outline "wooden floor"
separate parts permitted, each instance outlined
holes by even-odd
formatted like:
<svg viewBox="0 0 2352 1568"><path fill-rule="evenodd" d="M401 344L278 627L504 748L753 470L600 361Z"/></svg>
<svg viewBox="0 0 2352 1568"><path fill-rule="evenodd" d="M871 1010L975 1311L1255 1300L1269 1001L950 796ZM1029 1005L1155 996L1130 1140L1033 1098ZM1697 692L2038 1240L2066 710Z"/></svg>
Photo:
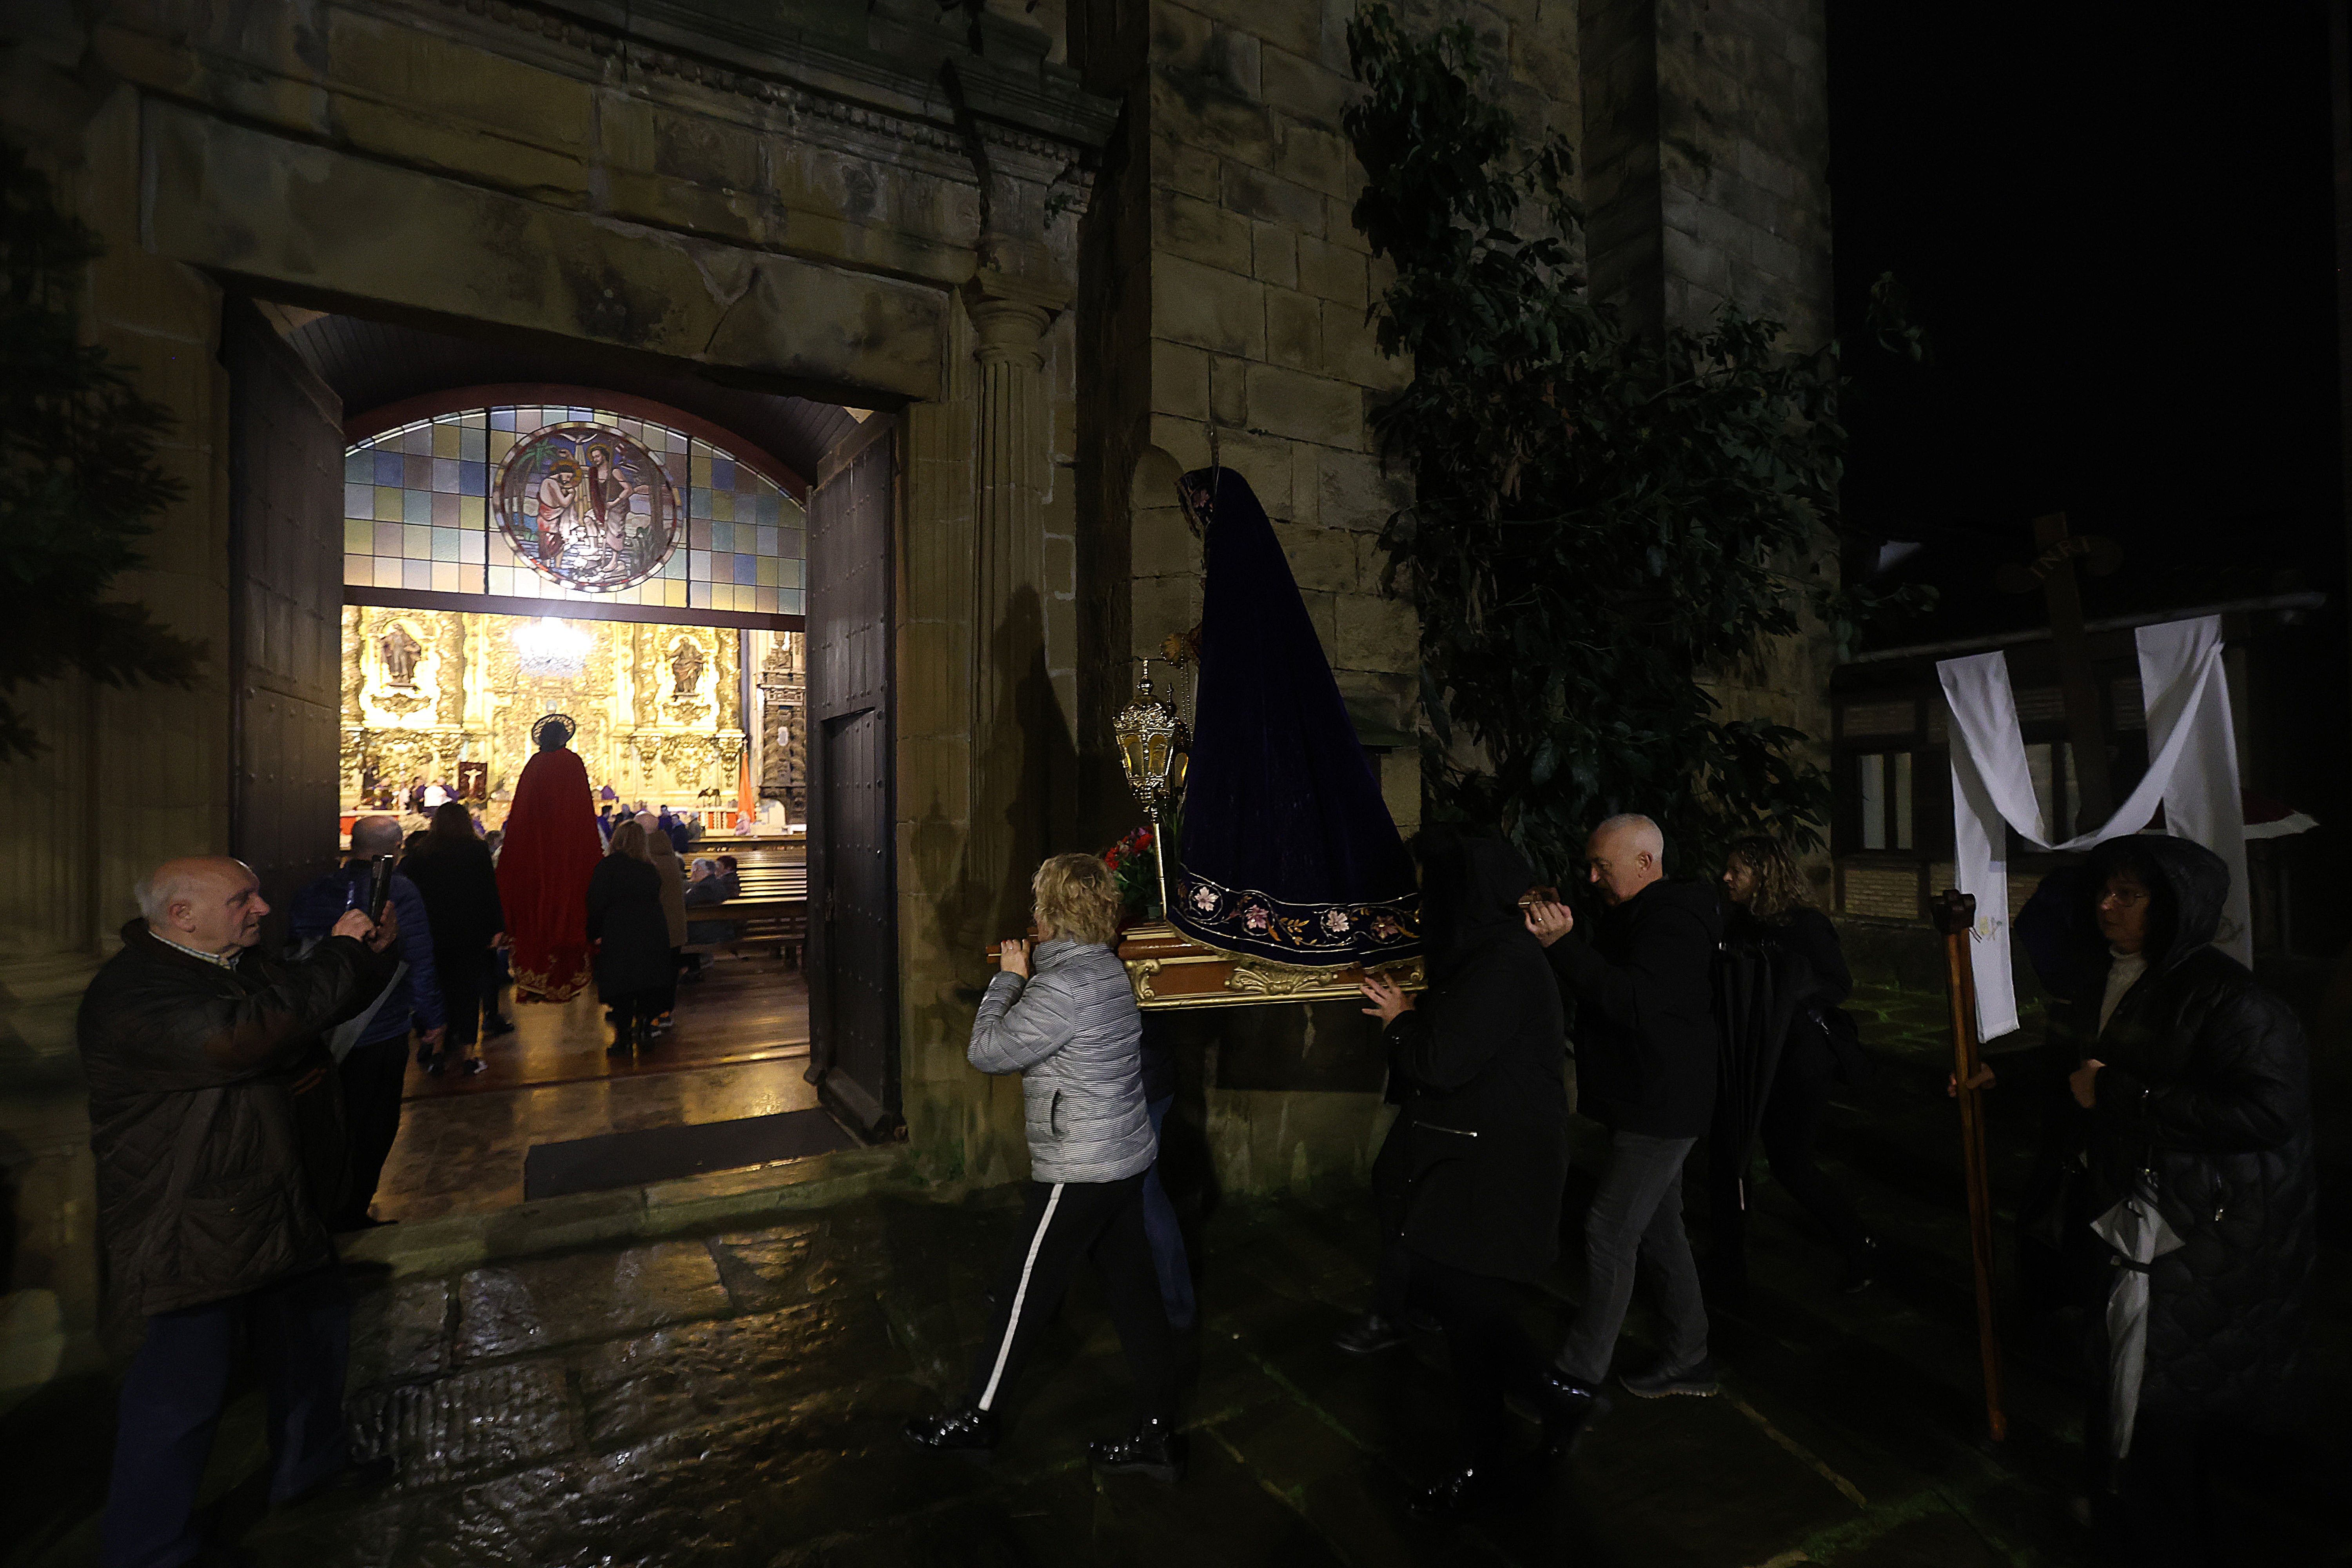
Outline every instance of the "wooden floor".
<svg viewBox="0 0 2352 1568"><path fill-rule="evenodd" d="M763 954L750 958L718 957L705 963L702 981L680 984L674 1027L652 1048L631 1058L606 1056L613 1033L591 991L565 1004L508 1005L516 1031L484 1042L485 1073L468 1076L451 1071L430 1076L411 1058L404 1095L411 1102L537 1086L626 1078L806 1055L809 1039L807 990L803 975L781 960Z"/></svg>
<svg viewBox="0 0 2352 1568"><path fill-rule="evenodd" d="M817 1104L815 1091L803 1079L809 1036L806 986L798 970L766 956L709 961L702 982L681 985L674 1030L635 1059L605 1055L612 1034L592 993L559 1005L508 1005L516 1032L485 1043L483 1075L429 1077L411 1060L399 1133L372 1209L378 1219L410 1220L503 1208L523 1202L523 1162L530 1146L613 1132L719 1121L805 1109Z"/></svg>

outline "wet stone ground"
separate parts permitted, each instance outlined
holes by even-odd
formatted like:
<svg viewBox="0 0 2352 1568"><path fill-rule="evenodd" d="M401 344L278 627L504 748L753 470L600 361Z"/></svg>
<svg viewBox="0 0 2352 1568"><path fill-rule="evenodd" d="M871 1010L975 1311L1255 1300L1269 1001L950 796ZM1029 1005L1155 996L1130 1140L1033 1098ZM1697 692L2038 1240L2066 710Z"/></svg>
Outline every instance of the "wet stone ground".
<svg viewBox="0 0 2352 1568"><path fill-rule="evenodd" d="M292 1564L659 1563L682 1565L1557 1563L1749 1564L1771 1562L1972 1564L2005 1562L2001 1530L1971 1516L2005 1485L1965 1441L1925 1436L1895 1453L1761 1380L1734 1376L1730 1398L1621 1402L1549 1496L1525 1512L1466 1531L1426 1525L1405 1514L1402 1490L1441 1458L1453 1423L1440 1342L1358 1360L1328 1343L1368 1289L1368 1216L1351 1207L1225 1209L1207 1228L1203 1328L1190 1343L1192 1471L1179 1488L1087 1473L1084 1440L1118 1426L1128 1396L1115 1340L1090 1289L1077 1292L1012 1406L1008 1441L987 1469L910 1449L897 1426L960 1386L984 1321L982 1290L1009 1240L1014 1211L999 1198L956 1205L877 1197L779 1227L528 1260L365 1290L358 1315L351 1415L368 1448L399 1460L399 1489L357 1513L274 1515L246 1537L264 1563ZM1563 1321L1564 1302L1531 1290L1526 1317L1549 1339ZM1959 1413L1919 1411L1925 1427Z"/></svg>
<svg viewBox="0 0 2352 1568"><path fill-rule="evenodd" d="M898 1425L960 1392L1018 1211L1009 1191L953 1204L878 1195L773 1226L528 1258L436 1279L360 1279L349 1411L368 1451L397 1458L397 1487L356 1509L278 1511L244 1527L244 1542L266 1565L660 1565L664 1568L1114 1564L1579 1564L1945 1568L2093 1562L2066 1506L2078 1468L2079 1401L2027 1344L2012 1345L2010 1441L1984 1442L1952 1112L1941 1096L1940 1000L1889 991L1856 999L1882 1071L1839 1104L1828 1142L1833 1164L1895 1257L1889 1279L1858 1297L1835 1292L1835 1259L1768 1181L1750 1229L1755 1289L1713 1327L1724 1397L1618 1402L1546 1493L1524 1510L1467 1528L1431 1525L1406 1513L1405 1489L1441 1467L1454 1431L1443 1344L1433 1339L1369 1359L1339 1353L1330 1337L1367 1300L1374 1247L1369 1203L1216 1205L1192 1215L1204 1325L1184 1342L1192 1468L1179 1487L1088 1473L1083 1446L1127 1417L1125 1371L1093 1283L1083 1277L1010 1406L1007 1441L987 1468L911 1449ZM2338 1421L2317 1441L2234 1455L2222 1498L2243 1564L2352 1562L2326 1499L2351 1458ZM214 1471L216 1495L259 1468L259 1397L248 1392L226 1425ZM1561 1267L1517 1302L1538 1342L1556 1342L1573 1307L1574 1223ZM2021 1174L2031 1130L1995 1110L1997 1193ZM35 1561L87 1563L94 1533L87 1523ZM2340 1326L2346 1283L2331 1254L2321 1316ZM2339 1393L2347 1367L2338 1327L2320 1364ZM1620 1364L1643 1354L1638 1308ZM1572 1216L1591 1189L1581 1173L1569 1194Z"/></svg>

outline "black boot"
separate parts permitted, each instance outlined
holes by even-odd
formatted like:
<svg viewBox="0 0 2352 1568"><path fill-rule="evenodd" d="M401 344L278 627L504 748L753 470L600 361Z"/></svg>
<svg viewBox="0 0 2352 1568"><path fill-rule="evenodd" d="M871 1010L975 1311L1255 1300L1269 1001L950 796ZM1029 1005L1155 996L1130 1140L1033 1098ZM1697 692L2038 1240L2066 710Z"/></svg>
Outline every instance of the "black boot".
<svg viewBox="0 0 2352 1568"><path fill-rule="evenodd" d="M1715 1395L1720 1389L1710 1358L1704 1358L1687 1368L1671 1369L1659 1364L1644 1371L1621 1373L1620 1381L1628 1391L1646 1399L1680 1395L1705 1397Z"/></svg>
<svg viewBox="0 0 2352 1568"><path fill-rule="evenodd" d="M1122 1438L1095 1440L1088 1444L1088 1458L1095 1468L1108 1473L1139 1473L1167 1484L1181 1479L1186 1458L1186 1439L1162 1417L1153 1416L1145 1418L1131 1436Z"/></svg>
<svg viewBox="0 0 2352 1568"><path fill-rule="evenodd" d="M1376 1310L1369 1310L1351 1322L1333 1338L1335 1346L1343 1352L1353 1354L1369 1354L1386 1350L1408 1342L1421 1331L1418 1326L1399 1319L1387 1317Z"/></svg>
<svg viewBox="0 0 2352 1568"><path fill-rule="evenodd" d="M1415 1489L1408 1500L1411 1510L1417 1515L1454 1522L1508 1509L1529 1496L1526 1477L1521 1470L1498 1458L1465 1464L1431 1486Z"/></svg>
<svg viewBox="0 0 2352 1568"><path fill-rule="evenodd" d="M634 1012L625 1008L610 1016L614 1033L614 1042L607 1048L608 1056L620 1057L633 1055L635 1043L635 1025Z"/></svg>
<svg viewBox="0 0 2352 1568"><path fill-rule="evenodd" d="M905 1435L914 1444L935 1451L952 1453L984 1464L992 1456L1001 1436L1000 1421L994 1413L965 1405L937 1415L909 1417L904 1427Z"/></svg>
<svg viewBox="0 0 2352 1568"><path fill-rule="evenodd" d="M1610 1411L1611 1404L1596 1388L1577 1382L1555 1367L1546 1369L1528 1394L1542 1419L1544 1436L1540 1452L1547 1462L1556 1463L1568 1458L1589 1423Z"/></svg>
<svg viewBox="0 0 2352 1568"><path fill-rule="evenodd" d="M1841 1288L1845 1293L1853 1294L1867 1289L1881 1276L1885 1262L1884 1247L1876 1237L1864 1236L1854 1251L1848 1255L1844 1278Z"/></svg>

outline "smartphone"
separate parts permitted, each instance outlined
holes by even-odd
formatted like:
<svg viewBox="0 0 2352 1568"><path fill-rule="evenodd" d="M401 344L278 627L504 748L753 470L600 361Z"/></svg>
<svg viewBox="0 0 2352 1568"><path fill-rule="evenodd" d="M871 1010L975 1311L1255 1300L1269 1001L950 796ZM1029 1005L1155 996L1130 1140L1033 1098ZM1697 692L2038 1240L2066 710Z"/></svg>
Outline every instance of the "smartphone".
<svg viewBox="0 0 2352 1568"><path fill-rule="evenodd" d="M381 924L389 900L395 858L389 856L379 856L372 863L366 911L371 921Z"/></svg>

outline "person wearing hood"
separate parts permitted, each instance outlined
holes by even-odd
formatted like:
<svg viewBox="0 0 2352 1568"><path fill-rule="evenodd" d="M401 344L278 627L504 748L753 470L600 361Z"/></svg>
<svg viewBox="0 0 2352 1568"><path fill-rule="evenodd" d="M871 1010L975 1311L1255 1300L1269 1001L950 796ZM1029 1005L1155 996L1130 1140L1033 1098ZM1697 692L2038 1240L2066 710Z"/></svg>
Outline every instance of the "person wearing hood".
<svg viewBox="0 0 2352 1568"><path fill-rule="evenodd" d="M2136 835L2102 844L2091 856L2086 884L2109 960L2053 1022L2046 1045L1979 1069L1977 1086L2068 1093L2078 1110L2074 1164L2089 1187L2090 1228L2110 1253L2098 1302L2088 1302L2095 1373L2085 1434L2095 1521L2128 1561L2148 1564L2207 1564L2220 1560L2210 1521L2208 1460L2221 1427L2273 1428L2291 1421L2305 1376L2305 1295L2315 1261L2315 1184L2306 1042L2294 1011L2213 943L2229 889L2229 870L2216 854L2187 839Z"/></svg>
<svg viewBox="0 0 2352 1568"><path fill-rule="evenodd" d="M1656 824L1643 816L1619 816L1599 825L1587 842L1587 873L1605 909L1589 942L1564 904L1538 901L1526 913L1527 929L1543 944L1562 989L1578 1003L1577 1058L1580 1110L1611 1128L1611 1151L1585 1222L1586 1280L1581 1305L1558 1364L1573 1384L1591 1397L1606 1375L1633 1290L1637 1262L1646 1264L1658 1293L1664 1352L1654 1366L1620 1377L1637 1396L1711 1395L1717 1391L1699 1280L1682 1218L1682 1172L1690 1151L1709 1127L1717 1078L1718 1037L1712 969L1722 933L1721 908L1712 889L1664 879L1664 840Z"/></svg>
<svg viewBox="0 0 2352 1568"><path fill-rule="evenodd" d="M1380 1163L1403 1165L1402 1237L1410 1253L1411 1299L1443 1323L1462 1413L1460 1460L1453 1471L1413 1499L1416 1510L1456 1517L1503 1499L1513 1465L1504 1447L1506 1397L1517 1393L1545 1417L1545 1457L1560 1457L1592 1408L1585 1393L1570 1388L1510 1313L1507 1283L1537 1281L1557 1258L1559 1202L1569 1165L1562 1005L1538 945L1522 926L1519 901L1535 879L1529 866L1508 843L1436 826L1419 836L1428 989L1415 999L1379 974L1363 981L1403 1101Z"/></svg>

